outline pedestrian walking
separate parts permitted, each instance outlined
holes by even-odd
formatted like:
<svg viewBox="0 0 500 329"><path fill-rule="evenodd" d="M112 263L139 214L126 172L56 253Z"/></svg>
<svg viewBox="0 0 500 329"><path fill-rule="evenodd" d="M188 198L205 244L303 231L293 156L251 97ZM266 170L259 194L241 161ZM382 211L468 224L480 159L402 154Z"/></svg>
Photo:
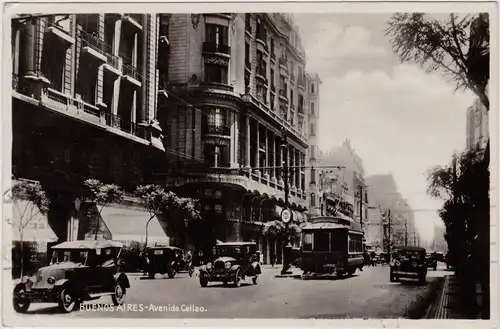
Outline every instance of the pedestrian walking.
<svg viewBox="0 0 500 329"><path fill-rule="evenodd" d="M276 256L273 252L273 254L271 254L271 264L273 268L274 268L274 267L276 263Z"/></svg>

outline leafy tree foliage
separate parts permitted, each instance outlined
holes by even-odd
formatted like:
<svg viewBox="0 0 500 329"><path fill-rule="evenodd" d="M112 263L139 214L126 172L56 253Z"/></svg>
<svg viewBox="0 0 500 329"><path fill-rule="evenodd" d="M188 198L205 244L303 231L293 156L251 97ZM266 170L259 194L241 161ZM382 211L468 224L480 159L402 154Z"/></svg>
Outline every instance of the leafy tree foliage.
<svg viewBox="0 0 500 329"><path fill-rule="evenodd" d="M263 235L276 238L284 238L288 237L292 239L296 239L300 236L301 228L304 225L305 221L301 219L302 220L296 220L288 224L288 226L280 220L276 220L270 221L265 223L262 231Z"/></svg>
<svg viewBox="0 0 500 329"><path fill-rule="evenodd" d="M451 77L456 85L456 89L469 89L476 94L487 109L489 109L489 98L486 90L489 79L489 59L490 55L489 32L489 16L486 12L475 15L464 15L450 14L446 20L439 20L422 13L397 13L389 20L386 34L390 37L390 41L394 51L400 58L402 62L419 64L429 72L440 70Z"/></svg>
<svg viewBox="0 0 500 329"><path fill-rule="evenodd" d="M20 234L20 248L21 270L21 276L23 275L24 267L24 262L25 256L23 250L23 235L25 227L39 214L45 215L49 209L49 200L40 183L29 181L19 181L12 187L9 194L14 207L16 207L20 217L18 229ZM22 203L25 203L24 207L22 207Z"/></svg>
<svg viewBox="0 0 500 329"><path fill-rule="evenodd" d="M490 219L489 178L488 162L483 158L484 150L474 149L465 152L458 157L455 170L453 164L433 168L428 174L428 193L432 196L446 201L439 214L445 225L446 229L445 237L452 262L465 287L472 287L473 292L467 295L475 296L475 287L473 282L478 281L482 283L485 294L489 294L489 229ZM467 304L471 305L475 304L475 297L471 299ZM485 306L485 310L489 311L489 306ZM485 298L485 305L489 299Z"/></svg>
<svg viewBox="0 0 500 329"><path fill-rule="evenodd" d="M163 186L151 184L137 187L135 194L139 199L142 206L149 212L150 216L146 224L146 239L145 246L147 246L148 231L148 223L156 216L162 216L168 219L177 219L198 218L200 215L197 201L190 198L184 198L178 197L173 191L167 191Z"/></svg>
<svg viewBox="0 0 500 329"><path fill-rule="evenodd" d="M88 179L84 181L84 185L88 192L88 196L92 202L101 207L98 209L100 217L104 207L112 203L118 203L122 202L124 195L123 190L118 186L114 184L106 184L96 179ZM100 219L99 217L96 222L95 233L95 239L97 239L97 235L99 230L100 224Z"/></svg>

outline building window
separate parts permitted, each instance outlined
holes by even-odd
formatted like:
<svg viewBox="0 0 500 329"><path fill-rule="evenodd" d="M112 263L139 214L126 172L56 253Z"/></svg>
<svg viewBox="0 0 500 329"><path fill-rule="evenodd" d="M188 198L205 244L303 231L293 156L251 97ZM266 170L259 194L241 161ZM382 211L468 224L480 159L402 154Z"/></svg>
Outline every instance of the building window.
<svg viewBox="0 0 500 329"><path fill-rule="evenodd" d="M245 44L245 66L250 69L251 67L251 61L250 46L247 41Z"/></svg>
<svg viewBox="0 0 500 329"><path fill-rule="evenodd" d="M245 27L246 31L250 32L251 34L251 14L247 14L249 13L245 14Z"/></svg>
<svg viewBox="0 0 500 329"><path fill-rule="evenodd" d="M311 104L311 114L314 115L315 115L315 104L313 101Z"/></svg>
<svg viewBox="0 0 500 329"><path fill-rule="evenodd" d="M310 203L311 207L315 207L316 205L316 197L315 193L311 193L311 198Z"/></svg>
<svg viewBox="0 0 500 329"><path fill-rule="evenodd" d="M311 184L316 184L316 170L313 168L311 168L311 176L310 180Z"/></svg>
<svg viewBox="0 0 500 329"><path fill-rule="evenodd" d="M206 41L209 42L214 43L217 45L227 46L228 44L228 28L225 26L218 25L214 24L206 24Z"/></svg>
<svg viewBox="0 0 500 329"><path fill-rule="evenodd" d="M311 93L314 94L315 92L315 84L313 83L311 83Z"/></svg>
<svg viewBox="0 0 500 329"><path fill-rule="evenodd" d="M314 123L311 123L310 126L310 134L311 136L315 136L315 127Z"/></svg>
<svg viewBox="0 0 500 329"><path fill-rule="evenodd" d="M228 146L223 145L223 146L206 143L204 146L204 161L208 164L214 167L230 167L230 151Z"/></svg>
<svg viewBox="0 0 500 329"><path fill-rule="evenodd" d="M224 84L228 84L228 69L226 66L214 64L205 64L205 81L210 82L220 83Z"/></svg>
<svg viewBox="0 0 500 329"><path fill-rule="evenodd" d="M275 47L274 40L272 37L270 40L270 46L271 58L275 59L276 55L275 54Z"/></svg>

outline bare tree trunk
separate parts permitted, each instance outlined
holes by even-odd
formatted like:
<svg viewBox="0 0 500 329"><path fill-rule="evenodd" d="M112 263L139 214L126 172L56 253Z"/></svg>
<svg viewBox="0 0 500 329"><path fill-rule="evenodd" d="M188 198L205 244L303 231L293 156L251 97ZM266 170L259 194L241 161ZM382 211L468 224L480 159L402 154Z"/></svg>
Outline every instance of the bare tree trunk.
<svg viewBox="0 0 500 329"><path fill-rule="evenodd" d="M22 279L24 272L24 261L23 244L23 227L21 227L20 230L20 249L21 265L20 278Z"/></svg>

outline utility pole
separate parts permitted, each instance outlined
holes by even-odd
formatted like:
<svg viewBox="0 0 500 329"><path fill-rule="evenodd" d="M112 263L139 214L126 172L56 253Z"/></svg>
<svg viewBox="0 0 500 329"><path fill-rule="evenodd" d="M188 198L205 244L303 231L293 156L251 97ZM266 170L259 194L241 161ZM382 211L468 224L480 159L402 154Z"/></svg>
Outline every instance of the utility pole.
<svg viewBox="0 0 500 329"><path fill-rule="evenodd" d="M363 228L363 187L361 186L359 186L360 200L359 213L360 211L360 224L362 230Z"/></svg>
<svg viewBox="0 0 500 329"><path fill-rule="evenodd" d="M391 250L391 211L389 208L388 213L388 252L390 258Z"/></svg>
<svg viewBox="0 0 500 329"><path fill-rule="evenodd" d="M288 138L286 130L283 126L282 129L282 135L283 140L281 146L283 149L283 155L284 159L282 159L283 165L284 182L285 204L285 208L288 207L289 197L289 184L288 151ZM290 266L291 259L290 261L291 255L292 247L290 243L290 238L288 233L289 225L290 221L285 223L285 233L286 237L283 243L283 267L281 273L286 274L291 265Z"/></svg>
<svg viewBox="0 0 500 329"><path fill-rule="evenodd" d="M408 244L408 231L407 224L407 220L405 217L405 246L409 245Z"/></svg>

